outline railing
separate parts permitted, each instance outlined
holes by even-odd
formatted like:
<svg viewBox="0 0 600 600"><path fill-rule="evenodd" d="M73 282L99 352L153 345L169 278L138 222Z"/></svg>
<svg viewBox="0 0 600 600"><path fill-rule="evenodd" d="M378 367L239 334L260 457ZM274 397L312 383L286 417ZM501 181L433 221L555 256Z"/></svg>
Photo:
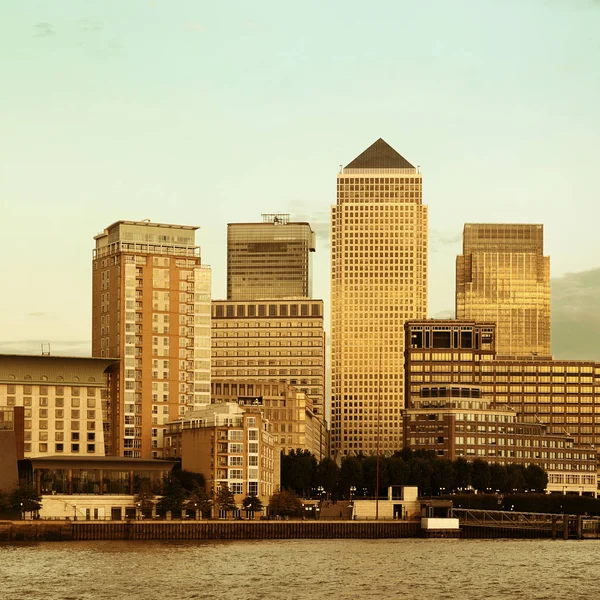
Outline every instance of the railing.
<svg viewBox="0 0 600 600"><path fill-rule="evenodd" d="M556 526L562 527L563 521L563 514L504 511L482 510L453 508L451 513L454 517L459 519L460 524L477 525L518 528L538 529L551 530L554 522Z"/></svg>

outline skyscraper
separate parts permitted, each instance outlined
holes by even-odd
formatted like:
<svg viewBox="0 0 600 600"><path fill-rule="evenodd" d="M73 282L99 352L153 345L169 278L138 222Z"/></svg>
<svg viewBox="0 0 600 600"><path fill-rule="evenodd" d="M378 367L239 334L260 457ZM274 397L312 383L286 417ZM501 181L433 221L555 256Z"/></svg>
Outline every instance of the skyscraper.
<svg viewBox="0 0 600 600"><path fill-rule="evenodd" d="M401 411L403 407L404 323L407 319L424 318L427 310L427 207L422 204L422 177L418 170L380 138L340 172L337 178L337 204L332 208L331 251L331 357L331 388L332 400L331 423L331 453L392 451L402 448L402 428Z"/></svg>
<svg viewBox="0 0 600 600"><path fill-rule="evenodd" d="M161 458L165 425L188 411L210 402L210 268L201 265L200 250L195 241L196 227L153 223L149 221L117 221L95 237L96 245L93 256L92 356L121 358L118 377L114 378L110 404L107 408L106 434L107 450L110 454L128 457Z"/></svg>
<svg viewBox="0 0 600 600"><path fill-rule="evenodd" d="M312 297L311 275L310 271L311 261L310 253L315 252L315 235L308 223L300 222L290 222L288 214L263 214L263 222L253 223L228 223L227 270L227 300L258 300L288 298L308 298Z"/></svg>
<svg viewBox="0 0 600 600"><path fill-rule="evenodd" d="M465 224L463 236L463 254L456 258L456 318L477 321L497 322L496 350L499 355L550 355L550 300L549 257L543 256L543 226L535 224Z"/></svg>

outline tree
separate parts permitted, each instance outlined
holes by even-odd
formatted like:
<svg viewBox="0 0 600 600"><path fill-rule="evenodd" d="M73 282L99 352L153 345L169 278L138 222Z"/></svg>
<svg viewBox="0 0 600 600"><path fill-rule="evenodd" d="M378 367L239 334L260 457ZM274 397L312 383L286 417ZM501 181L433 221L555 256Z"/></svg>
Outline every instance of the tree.
<svg viewBox="0 0 600 600"><path fill-rule="evenodd" d="M408 480L409 470L407 463L403 459L395 455L385 460L389 485L405 485Z"/></svg>
<svg viewBox="0 0 600 600"><path fill-rule="evenodd" d="M163 494L157 504L157 510L161 511L180 512L186 499L186 493L180 481L176 477L170 476L165 479L163 487Z"/></svg>
<svg viewBox="0 0 600 600"><path fill-rule="evenodd" d="M32 484L28 483L20 483L18 487L13 491L10 497L10 505L16 510L23 512L37 513L41 508L41 498L37 493Z"/></svg>
<svg viewBox="0 0 600 600"><path fill-rule="evenodd" d="M338 486L340 475L340 470L336 462L329 458L324 458L317 466L315 476L315 481L317 486L321 486L327 494L332 495Z"/></svg>
<svg viewBox="0 0 600 600"><path fill-rule="evenodd" d="M545 492L548 482L548 474L539 466L531 463L524 471L525 480L527 489L531 490L538 493L542 493Z"/></svg>
<svg viewBox="0 0 600 600"><path fill-rule="evenodd" d="M198 510L203 516L210 512L212 507L212 502L208 497L204 485L200 485L197 480L192 483L192 488L185 505L187 510Z"/></svg>
<svg viewBox="0 0 600 600"><path fill-rule="evenodd" d="M472 465L463 458L458 458L453 462L454 478L454 482L455 488L460 488L464 489L468 488L471 484Z"/></svg>
<svg viewBox="0 0 600 600"><path fill-rule="evenodd" d="M310 496L312 487L314 483L317 465L316 457L307 450L292 450L287 454L281 454L281 488L292 489L298 494L306 497Z"/></svg>
<svg viewBox="0 0 600 600"><path fill-rule="evenodd" d="M490 466L490 473L491 477L490 484L492 490L497 491L504 490L507 484L508 480L508 476L507 471L505 466L493 462Z"/></svg>
<svg viewBox="0 0 600 600"><path fill-rule="evenodd" d="M138 493L134 497L134 501L144 515L152 514L155 502L155 494L148 488L140 489Z"/></svg>
<svg viewBox="0 0 600 600"><path fill-rule="evenodd" d="M431 495L432 491L432 478L433 468L431 459L420 457L411 459L408 464L409 466L409 485L417 486L421 495Z"/></svg>
<svg viewBox="0 0 600 600"><path fill-rule="evenodd" d="M254 513L255 512L259 512L263 510L263 506L262 502L256 494L250 494L242 501L243 508L248 512Z"/></svg>
<svg viewBox="0 0 600 600"><path fill-rule="evenodd" d="M296 493L290 490L283 489L271 496L269 504L269 511L271 515L288 516L298 516L302 510L302 503Z"/></svg>
<svg viewBox="0 0 600 600"><path fill-rule="evenodd" d="M481 459L475 459L472 464L472 470L471 479L473 488L479 492L485 492L490 488L491 482L491 474L489 464L485 461Z"/></svg>
<svg viewBox="0 0 600 600"><path fill-rule="evenodd" d="M526 483L523 466L520 464L511 464L507 466L507 473L508 477L507 482L503 491L506 493L512 493L522 491L526 488Z"/></svg>
<svg viewBox="0 0 600 600"><path fill-rule="evenodd" d="M176 465L172 471L171 476L179 480L184 490L189 493L193 492L195 484L201 486L199 487L205 488L205 478L203 474L185 470L182 470Z"/></svg>
<svg viewBox="0 0 600 600"><path fill-rule="evenodd" d="M442 495L451 492L454 486L454 472L452 462L447 459L436 459L432 464L433 469L431 477L431 485L433 493Z"/></svg>
<svg viewBox="0 0 600 600"><path fill-rule="evenodd" d="M353 487L357 490L361 490L363 486L363 474L362 463L359 458L352 456L348 456L343 460L340 471L340 487L343 495L348 498L350 495L350 488Z"/></svg>
<svg viewBox="0 0 600 600"><path fill-rule="evenodd" d="M218 508L226 513L230 511L237 510L237 506L235 502L234 494L229 488L227 484L222 484L218 490L216 498L216 504Z"/></svg>
<svg viewBox="0 0 600 600"><path fill-rule="evenodd" d="M362 461L363 479L363 487L367 487L369 496L375 496L375 492L377 476L377 456L370 456L364 458ZM380 456L379 459L379 488L378 493L381 498L386 495L385 490L387 490L388 482L386 463L384 458Z"/></svg>

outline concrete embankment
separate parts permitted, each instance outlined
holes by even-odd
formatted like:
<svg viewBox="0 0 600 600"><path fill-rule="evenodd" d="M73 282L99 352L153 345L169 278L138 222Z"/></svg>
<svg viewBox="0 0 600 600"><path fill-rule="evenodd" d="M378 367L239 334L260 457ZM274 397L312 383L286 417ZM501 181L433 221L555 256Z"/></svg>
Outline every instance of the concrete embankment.
<svg viewBox="0 0 600 600"><path fill-rule="evenodd" d="M0 541L55 541L86 540L190 540L195 539L220 540L269 539L358 539L413 538L421 535L420 522L388 521L373 522L333 521L203 521L194 522L168 521L154 522L148 521L88 522L46 521L2 521L0 525Z"/></svg>

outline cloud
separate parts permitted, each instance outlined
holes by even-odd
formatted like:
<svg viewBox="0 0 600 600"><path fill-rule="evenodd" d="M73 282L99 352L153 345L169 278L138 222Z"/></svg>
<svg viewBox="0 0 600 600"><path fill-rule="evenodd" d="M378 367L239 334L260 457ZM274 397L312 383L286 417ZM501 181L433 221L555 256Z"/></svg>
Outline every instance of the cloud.
<svg viewBox="0 0 600 600"><path fill-rule="evenodd" d="M185 25L185 29L195 32L202 33L206 32L206 28L200 24L198 23L186 23Z"/></svg>
<svg viewBox="0 0 600 600"><path fill-rule="evenodd" d="M55 35L54 25L46 22L39 22L34 27L34 37L46 37L50 36Z"/></svg>
<svg viewBox="0 0 600 600"><path fill-rule="evenodd" d="M552 351L556 358L569 359L600 360L600 314L598 298L600 298L600 268L581 272L568 273L561 277L551 279L551 290L552 308L551 312L552 342Z"/></svg>
<svg viewBox="0 0 600 600"><path fill-rule="evenodd" d="M92 33L100 31L104 28L103 27L102 22L88 19L83 19L78 22L79 26L79 31L88 33Z"/></svg>
<svg viewBox="0 0 600 600"><path fill-rule="evenodd" d="M4 341L0 342L0 353L7 354L22 354L41 355L42 351L42 344L45 352L48 348L48 344L50 344L50 350L52 355L82 356L91 356L91 340L57 341L46 340L24 340Z"/></svg>
<svg viewBox="0 0 600 600"><path fill-rule="evenodd" d="M42 317L50 315L48 314L50 313L42 312L31 312L26 314L28 315L26 316L33 317Z"/></svg>
<svg viewBox="0 0 600 600"><path fill-rule="evenodd" d="M318 240L323 244L323 248L328 248L330 244L330 212L322 210L309 213L304 211L294 211L290 216L290 220L298 222L308 222L315 233Z"/></svg>
<svg viewBox="0 0 600 600"><path fill-rule="evenodd" d="M429 229L429 244L431 252L436 252L440 250L445 249L450 246L459 246L456 250L460 250L460 244L462 241L462 230L458 232L440 231L441 230Z"/></svg>

